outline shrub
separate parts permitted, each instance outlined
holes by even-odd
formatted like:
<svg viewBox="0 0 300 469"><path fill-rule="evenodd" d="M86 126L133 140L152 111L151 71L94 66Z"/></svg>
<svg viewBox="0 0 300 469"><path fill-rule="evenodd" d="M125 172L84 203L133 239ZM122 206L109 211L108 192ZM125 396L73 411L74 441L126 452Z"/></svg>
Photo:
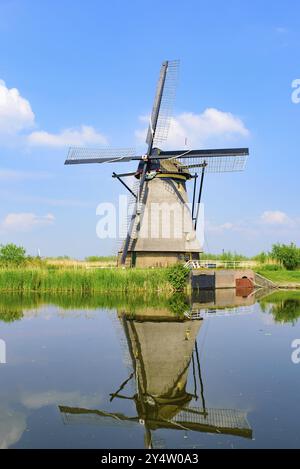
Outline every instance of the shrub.
<svg viewBox="0 0 300 469"><path fill-rule="evenodd" d="M174 291L182 291L186 285L187 279L189 275L189 269L178 263L168 269L167 274L168 281L169 281Z"/></svg>
<svg viewBox="0 0 300 469"><path fill-rule="evenodd" d="M9 244L0 246L0 263L4 266L14 266L16 267L24 265L26 261L26 252L24 248L16 245L12 243Z"/></svg>
<svg viewBox="0 0 300 469"><path fill-rule="evenodd" d="M279 243L272 246L271 257L275 259L281 263L285 268L289 270L293 270L300 266L300 249L293 243L289 244L291 245L280 244Z"/></svg>

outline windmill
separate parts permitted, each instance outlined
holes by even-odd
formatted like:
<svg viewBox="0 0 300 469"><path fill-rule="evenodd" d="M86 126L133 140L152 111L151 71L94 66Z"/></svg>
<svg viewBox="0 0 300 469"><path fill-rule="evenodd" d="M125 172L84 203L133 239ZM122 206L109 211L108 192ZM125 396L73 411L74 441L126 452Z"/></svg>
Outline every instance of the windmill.
<svg viewBox="0 0 300 469"><path fill-rule="evenodd" d="M137 171L118 174L113 172L112 177L118 180L128 189L134 202L133 210L128 223L127 234L119 254L119 264L131 266L163 266L175 263L179 260L199 259L201 248L196 236L196 232L203 186L204 175L209 172L242 171L249 153L248 148L185 150L162 151L158 146L167 139L175 96L179 61L166 61L162 63L146 140L147 152L143 155L136 155L134 149L94 149L78 147L70 147L65 164L118 163L138 162ZM194 180L192 205L188 207L186 181ZM139 181L135 188L131 189L124 179L133 176Z"/></svg>
<svg viewBox="0 0 300 469"><path fill-rule="evenodd" d="M247 412L239 409L213 408L207 407L204 389L204 380L202 376L200 354L197 341L203 320L187 320L170 315L168 318L162 310L162 317L154 316L141 319L132 318L132 314L119 311L118 315L124 330L129 352L132 362L132 369L126 380L121 383L116 391L110 394L110 404L113 408L115 399L132 401L135 405L136 411L135 415L129 415L111 410L92 409L60 405L59 409L65 424L96 424L103 426L129 427L139 424L144 427L144 440L146 448L155 448L157 444L157 430L174 430L233 435L245 438L252 438L252 432L247 419ZM136 392L132 395L128 395L127 386L131 381L135 382ZM187 391L188 371L192 372L192 390Z"/></svg>

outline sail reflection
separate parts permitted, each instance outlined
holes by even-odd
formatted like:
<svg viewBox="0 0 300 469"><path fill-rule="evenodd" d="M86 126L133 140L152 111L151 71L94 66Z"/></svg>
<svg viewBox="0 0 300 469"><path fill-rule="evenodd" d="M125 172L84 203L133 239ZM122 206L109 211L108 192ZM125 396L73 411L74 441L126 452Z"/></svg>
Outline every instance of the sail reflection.
<svg viewBox="0 0 300 469"><path fill-rule="evenodd" d="M69 424L96 423L103 425L127 425L142 424L144 428L145 447L150 448L155 447L154 431L161 429L226 434L252 439L252 431L247 420L247 412L237 409L211 408L206 406L205 383L199 350L199 346L203 340L201 330L205 321L200 313L207 306L216 306L216 298L206 298L206 304L202 298L194 298L188 313L178 316L171 314L169 309L148 307L132 315L126 308L118 310L118 318L125 336L131 364L131 370L128 376L110 396L111 406L116 399L132 400L135 405L136 415L131 416L118 412L63 406L59 407L65 423ZM232 297L227 292L227 301L223 297L221 306L250 305L256 301L250 295ZM130 395L127 390L130 382L134 382L135 391L134 395ZM191 380L187 381L190 372Z"/></svg>

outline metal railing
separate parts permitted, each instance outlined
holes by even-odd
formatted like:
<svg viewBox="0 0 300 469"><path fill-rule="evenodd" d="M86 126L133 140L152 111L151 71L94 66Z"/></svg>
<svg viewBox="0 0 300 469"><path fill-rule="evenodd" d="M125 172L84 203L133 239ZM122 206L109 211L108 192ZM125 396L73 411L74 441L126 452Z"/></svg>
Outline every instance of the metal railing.
<svg viewBox="0 0 300 469"><path fill-rule="evenodd" d="M206 269L213 268L211 269L220 268L230 269L245 268L252 268L257 265L256 261L251 261L244 260L240 261L234 260L230 261L216 260L210 260L208 259L204 260L190 260L186 262L184 266L191 269L195 269L206 268Z"/></svg>

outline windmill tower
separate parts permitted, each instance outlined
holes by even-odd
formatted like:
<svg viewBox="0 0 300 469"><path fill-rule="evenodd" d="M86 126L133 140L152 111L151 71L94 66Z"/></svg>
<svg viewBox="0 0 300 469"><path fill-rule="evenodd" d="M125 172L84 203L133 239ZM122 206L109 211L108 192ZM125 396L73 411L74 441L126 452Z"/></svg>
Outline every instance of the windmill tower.
<svg viewBox="0 0 300 469"><path fill-rule="evenodd" d="M129 191L134 199L134 208L128 224L127 236L119 253L119 264L133 267L164 266L188 259L198 259L202 249L196 236L196 232L204 178L204 174L208 172L242 171L249 153L247 148L226 149L162 151L158 146L167 139L176 87L178 71L178 61L164 61L161 68L146 140L147 146L147 154L136 156L132 149L94 149L75 147L70 148L65 164L112 163L138 161L137 171L118 174L113 172L112 176L120 181ZM193 180L193 200L190 208L188 201L186 182ZM132 191L123 178L133 176L139 181L136 189Z"/></svg>
<svg viewBox="0 0 300 469"><path fill-rule="evenodd" d="M124 330L132 363L132 371L124 382L122 382L116 391L110 394L110 406L104 410L73 407L65 405L58 407L66 424L82 424L91 423L100 425L104 427L114 425L118 427L124 426L128 427L138 423L144 427L144 442L146 448L152 448L156 446L158 430L173 430L234 435L245 438L252 438L252 431L247 419L247 412L236 409L211 408L206 405L204 385L205 381L201 369L201 361L196 338L201 334L202 320L191 321L178 318L171 314L167 316L165 311L161 310L162 317L158 316L161 311L157 310L151 317L144 317L132 318L132 314L119 310L118 315ZM135 403L136 415L130 416L114 410L114 399L130 400ZM188 375L191 371L193 378L193 389L188 390ZM133 395L129 394L128 385L131 381L135 383L135 390Z"/></svg>

